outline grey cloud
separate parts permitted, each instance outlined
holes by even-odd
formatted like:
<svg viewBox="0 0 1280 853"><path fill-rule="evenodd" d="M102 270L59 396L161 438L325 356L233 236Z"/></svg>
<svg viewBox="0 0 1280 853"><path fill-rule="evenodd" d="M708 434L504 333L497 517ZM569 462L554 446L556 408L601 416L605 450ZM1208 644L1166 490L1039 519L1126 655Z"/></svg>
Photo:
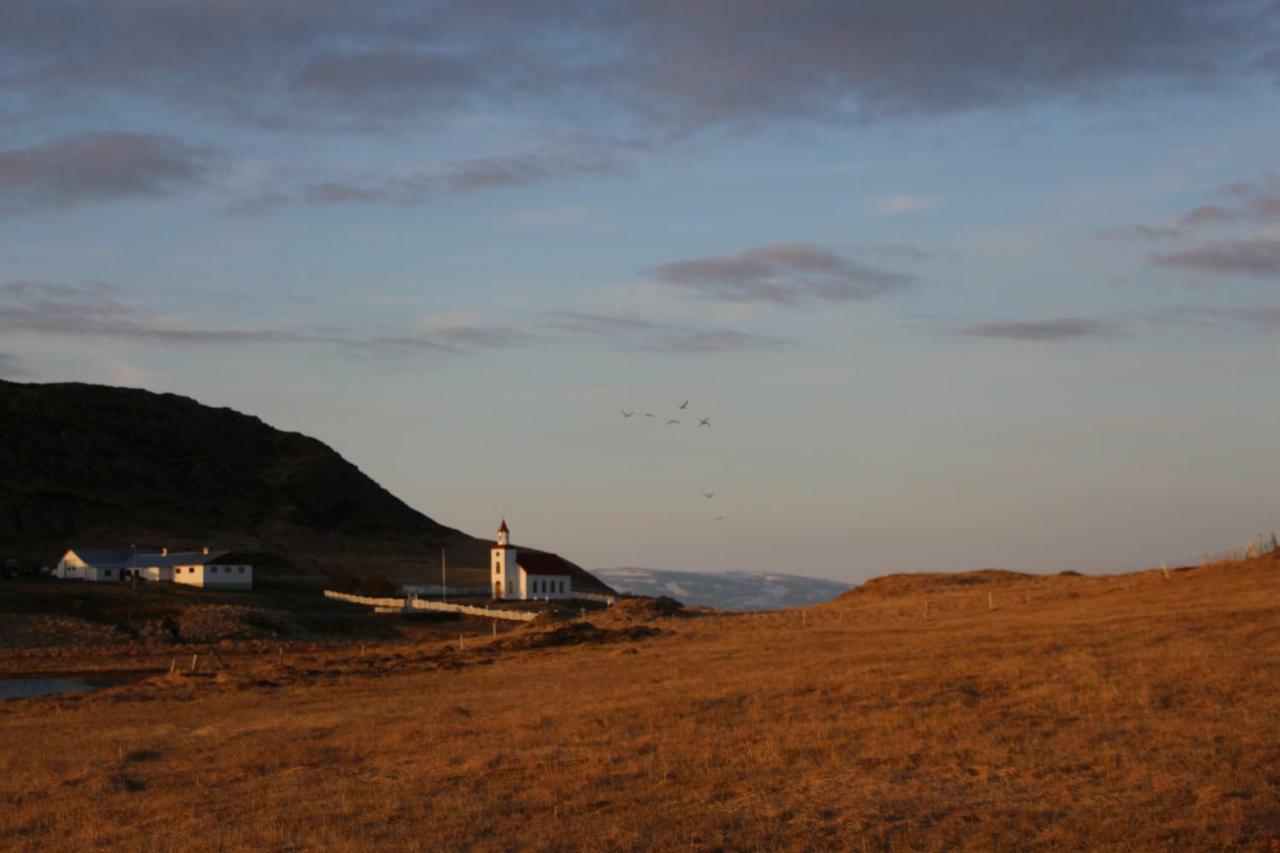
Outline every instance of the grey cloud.
<svg viewBox="0 0 1280 853"><path fill-rule="evenodd" d="M779 118L863 118L907 114L936 114L1055 98L1095 97L1117 88L1187 86L1204 87L1274 71L1275 4L1253 0L1114 0L1110 2L994 0L977 4L937 0L815 0L800 5L783 0L626 3L573 0L479 3L462 0L389 0L374 7L331 0L177 0L165 3L108 0L86 7L71 0L47 0L6 9L0 52L10 59L0 71L0 84L53 113L73 94L89 107L109 102L93 96L106 92L279 124L322 107L336 115L422 115L443 108L504 107L666 127L698 128Z"/></svg>
<svg viewBox="0 0 1280 853"><path fill-rule="evenodd" d="M731 256L715 256L665 263L651 270L659 281L689 293L717 300L766 302L776 304L791 304L806 300L839 301L868 299L897 290L912 282L911 276L872 267L817 246L804 243L775 243L752 248Z"/></svg>
<svg viewBox="0 0 1280 853"><path fill-rule="evenodd" d="M1232 308L1219 308L1204 306L1178 306L1158 313L1153 318L1155 322L1206 327L1223 327L1232 328L1244 326L1262 334L1280 333L1280 307Z"/></svg>
<svg viewBox="0 0 1280 853"><path fill-rule="evenodd" d="M462 354L537 346L560 336L585 336L618 349L693 353L767 348L782 345L782 339L733 330L707 328L588 313L562 312L551 315L546 334L513 325L456 324L422 330L362 330L348 327L308 328L202 326L151 313L129 302L123 289L100 281L71 285L26 281L0 282L0 332L19 332L80 339L87 337L110 338L168 346L225 345L317 346L365 356L414 356L428 354ZM20 364L0 352L0 374L18 375Z"/></svg>
<svg viewBox="0 0 1280 853"><path fill-rule="evenodd" d="M916 262L925 262L935 260L944 255L950 256L957 253L949 250L943 250L927 249L919 246L908 244L870 244L859 248L859 254L878 258Z"/></svg>
<svg viewBox="0 0 1280 853"><path fill-rule="evenodd" d="M590 141L543 146L536 151L452 161L437 169L365 184L350 182L327 182L310 185L303 190L301 200L309 205L328 206L359 204L389 204L407 206L422 204L442 194L479 192L531 184L557 179L615 174L626 168L623 161L610 150L613 143ZM232 212L260 212L260 207L251 199ZM279 205L280 193L270 195L271 206Z"/></svg>
<svg viewBox="0 0 1280 853"><path fill-rule="evenodd" d="M0 379L5 378L12 378L25 376L26 372L22 367L20 362L17 357L11 354L0 352Z"/></svg>
<svg viewBox="0 0 1280 853"><path fill-rule="evenodd" d="M1113 240L1141 239L1145 240L1172 239L1182 235L1183 230L1180 226L1164 225L1129 224L1106 229L1096 232L1096 236L1102 239Z"/></svg>
<svg viewBox="0 0 1280 853"><path fill-rule="evenodd" d="M0 330L72 337L94 336L171 345L319 345L372 354L424 352L444 353L505 347L514 342L528 342L530 337L521 332L482 327L457 327L427 334L409 333L364 333L351 329L244 328L220 326L198 326L148 312L123 301L121 288L98 282L70 285L13 280L0 285Z"/></svg>
<svg viewBox="0 0 1280 853"><path fill-rule="evenodd" d="M0 151L0 213L42 208L66 207L80 202L163 195L200 181L208 175L213 159L210 150L190 145L172 136L116 132L95 132L66 136L31 146Z"/></svg>
<svg viewBox="0 0 1280 853"><path fill-rule="evenodd" d="M1111 321L1092 318L1063 317L1044 319L998 322L970 326L957 330L957 334L968 336L1032 342L1062 342L1085 338L1097 338L1115 336L1121 331L1118 325Z"/></svg>
<svg viewBox="0 0 1280 853"><path fill-rule="evenodd" d="M1104 238L1127 238L1156 239L1180 237L1200 226L1239 224L1267 224L1280 222L1280 177L1269 175L1254 181L1227 183L1218 189L1218 195L1233 199L1243 199L1239 203L1227 204L1210 203L1196 206L1169 224L1132 224L1115 227L1098 232L1098 236Z"/></svg>
<svg viewBox="0 0 1280 853"><path fill-rule="evenodd" d="M1189 249L1152 255L1150 260L1157 265L1190 270L1220 276L1280 277L1280 239L1256 238L1212 243Z"/></svg>
<svg viewBox="0 0 1280 853"><path fill-rule="evenodd" d="M681 353L703 353L777 348L786 345L786 340L778 337L728 329L708 329L679 324L661 323L631 316L578 312L560 312L552 316L550 325L562 331L590 336L606 342L615 348L635 351Z"/></svg>
<svg viewBox="0 0 1280 853"><path fill-rule="evenodd" d="M322 54L311 57L292 81L293 86L342 100L357 99L367 102L371 100L390 106L402 101L403 96L410 93L417 98L427 97L434 92L445 93L459 92L477 83L480 77L480 69L464 60L439 52L413 52L399 49L342 54Z"/></svg>

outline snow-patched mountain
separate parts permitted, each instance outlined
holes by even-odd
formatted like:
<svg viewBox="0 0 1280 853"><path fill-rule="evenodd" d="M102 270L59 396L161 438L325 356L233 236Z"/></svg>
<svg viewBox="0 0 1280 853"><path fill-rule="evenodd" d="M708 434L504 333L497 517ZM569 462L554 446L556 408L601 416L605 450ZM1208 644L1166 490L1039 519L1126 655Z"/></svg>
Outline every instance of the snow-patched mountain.
<svg viewBox="0 0 1280 853"><path fill-rule="evenodd" d="M675 571L625 567L593 570L593 574L620 592L649 596L669 596L689 605L746 610L778 608L809 605L824 602L849 589L851 585L829 580L778 573L757 573L736 571L716 572Z"/></svg>

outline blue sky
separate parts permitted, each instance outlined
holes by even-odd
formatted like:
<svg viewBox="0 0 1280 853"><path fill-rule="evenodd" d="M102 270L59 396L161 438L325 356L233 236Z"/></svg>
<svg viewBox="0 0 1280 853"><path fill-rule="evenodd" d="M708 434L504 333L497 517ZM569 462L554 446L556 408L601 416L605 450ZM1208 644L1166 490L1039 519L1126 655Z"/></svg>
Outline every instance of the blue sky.
<svg viewBox="0 0 1280 853"><path fill-rule="evenodd" d="M977 568L1105 570L1190 560L1280 526L1280 400L1274 392L1280 332L1280 6L1267 2L813 3L382 3L373 12L334 2L153 2L16 3L0 38L0 374L23 381L93 381L178 392L319 437L422 512L482 536L506 513L517 540L556 550L585 565L790 571L852 581L888 571Z"/></svg>

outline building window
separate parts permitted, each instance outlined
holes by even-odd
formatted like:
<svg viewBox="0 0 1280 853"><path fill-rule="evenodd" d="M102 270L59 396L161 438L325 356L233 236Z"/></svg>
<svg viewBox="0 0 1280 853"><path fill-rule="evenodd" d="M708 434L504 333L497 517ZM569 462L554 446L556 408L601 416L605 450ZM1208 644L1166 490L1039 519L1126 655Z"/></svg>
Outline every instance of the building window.
<svg viewBox="0 0 1280 853"><path fill-rule="evenodd" d="M209 571L212 573L217 573L218 569L216 566L212 566L214 567L209 567Z"/></svg>
<svg viewBox="0 0 1280 853"><path fill-rule="evenodd" d="M240 566L239 568L238 566L238 572L242 574L245 573L245 568L244 566Z"/></svg>
<svg viewBox="0 0 1280 853"><path fill-rule="evenodd" d="M106 578L110 578L112 575L112 571L110 570L104 570L103 575Z"/></svg>

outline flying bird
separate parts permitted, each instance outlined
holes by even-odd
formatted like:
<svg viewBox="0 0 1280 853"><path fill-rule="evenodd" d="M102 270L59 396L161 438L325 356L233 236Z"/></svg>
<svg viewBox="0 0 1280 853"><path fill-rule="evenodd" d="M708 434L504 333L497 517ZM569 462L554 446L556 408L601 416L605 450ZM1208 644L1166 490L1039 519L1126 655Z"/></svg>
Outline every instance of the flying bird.
<svg viewBox="0 0 1280 853"><path fill-rule="evenodd" d="M698 426L699 428L711 426L709 417L705 418L699 418Z"/></svg>
<svg viewBox="0 0 1280 853"><path fill-rule="evenodd" d="M713 521L718 522L725 520L728 516L715 516L714 518L713 516Z"/></svg>
<svg viewBox="0 0 1280 853"><path fill-rule="evenodd" d="M701 492L702 496L707 499L710 499L714 497L715 491L711 492Z"/></svg>
<svg viewBox="0 0 1280 853"><path fill-rule="evenodd" d="M671 419L666 422L666 425L679 425L680 421L677 419Z"/></svg>
<svg viewBox="0 0 1280 853"><path fill-rule="evenodd" d="M622 409L621 413L624 418L629 418L635 414L634 410L629 412Z"/></svg>
<svg viewBox="0 0 1280 853"><path fill-rule="evenodd" d="M686 400L678 406L678 409L682 410L686 409L689 404L689 400Z"/></svg>
<svg viewBox="0 0 1280 853"><path fill-rule="evenodd" d="M645 416L647 418L652 418L655 416L651 413L647 413L646 411Z"/></svg>

